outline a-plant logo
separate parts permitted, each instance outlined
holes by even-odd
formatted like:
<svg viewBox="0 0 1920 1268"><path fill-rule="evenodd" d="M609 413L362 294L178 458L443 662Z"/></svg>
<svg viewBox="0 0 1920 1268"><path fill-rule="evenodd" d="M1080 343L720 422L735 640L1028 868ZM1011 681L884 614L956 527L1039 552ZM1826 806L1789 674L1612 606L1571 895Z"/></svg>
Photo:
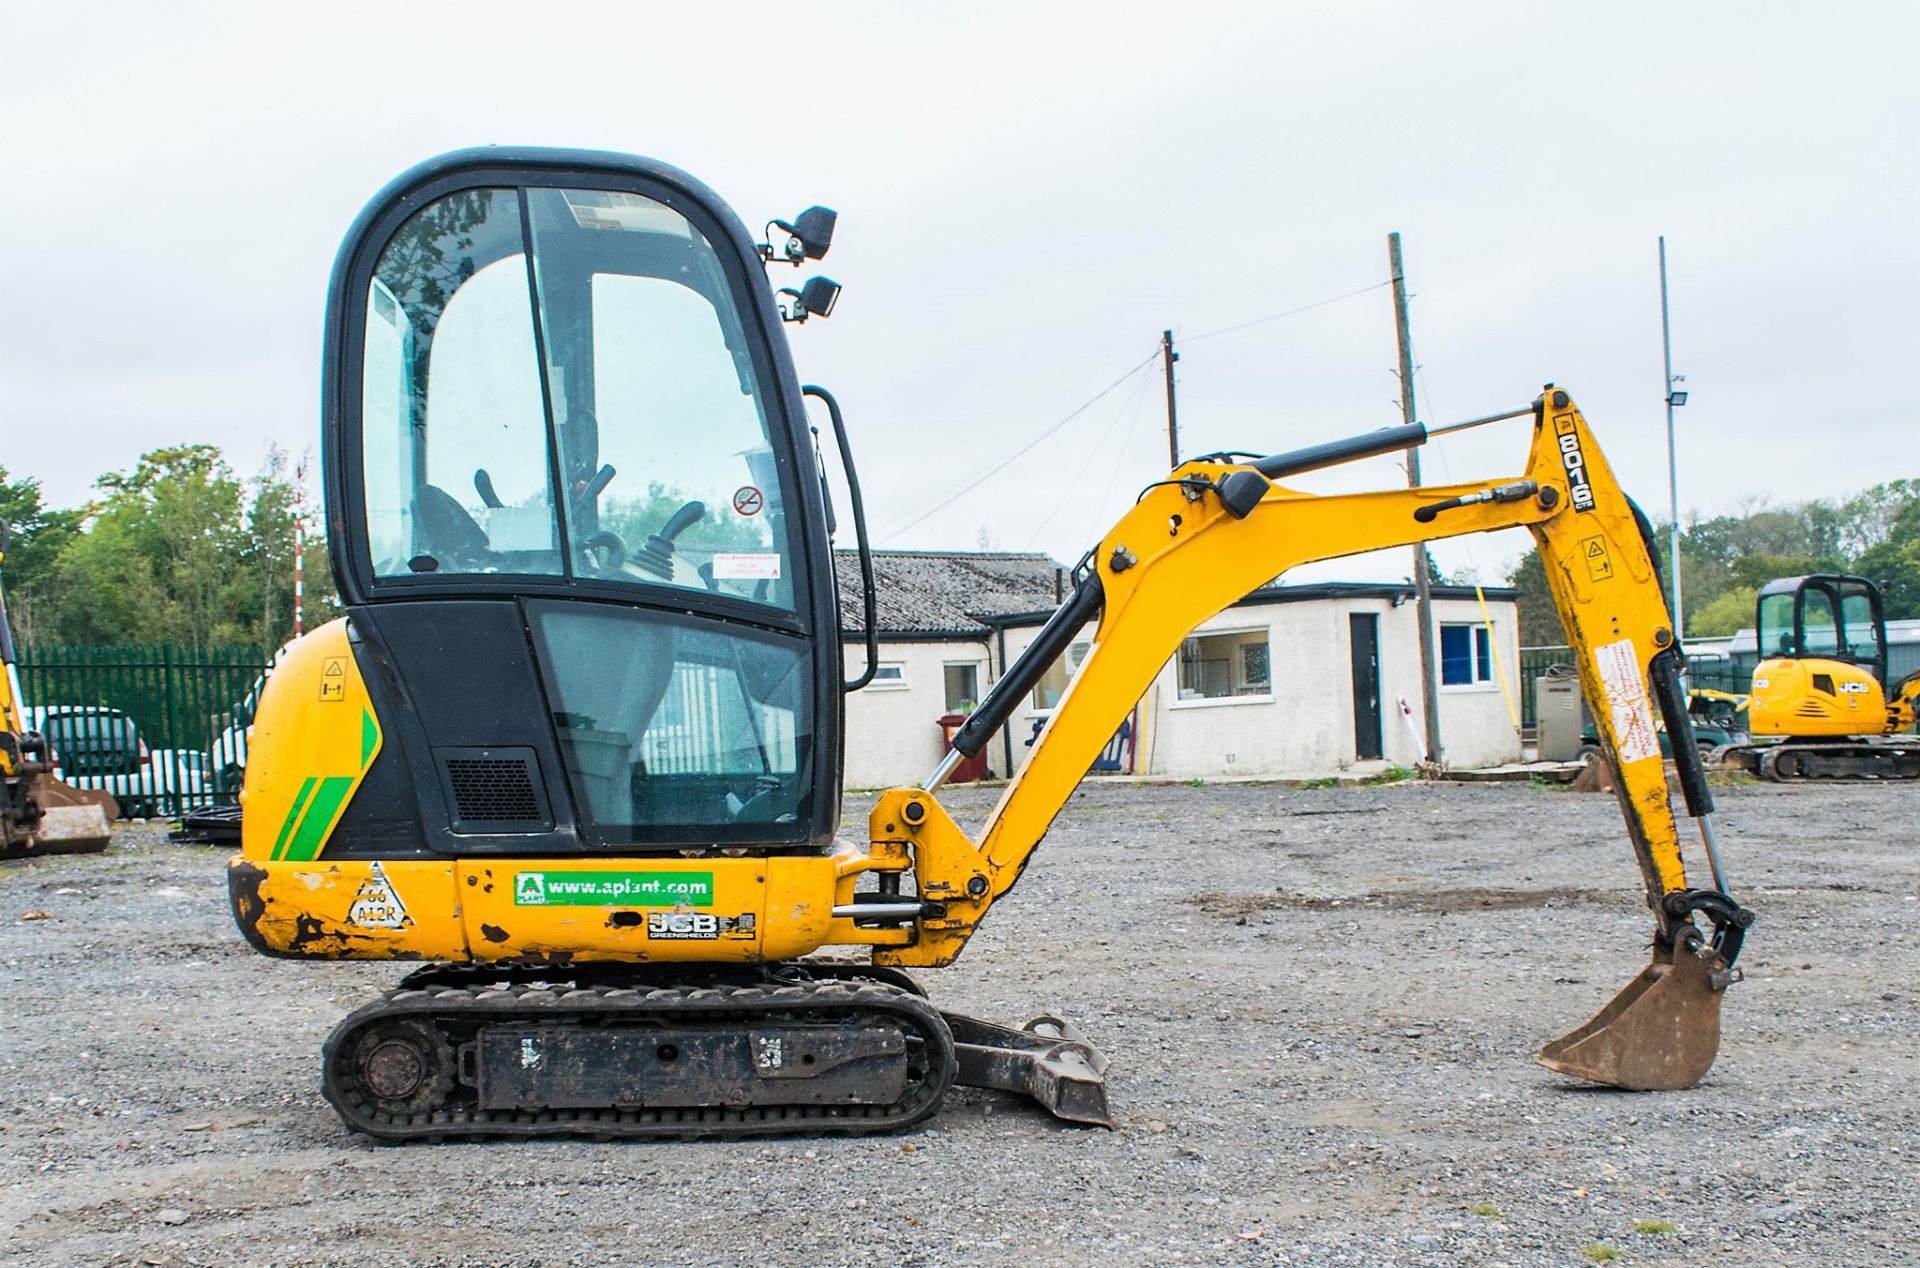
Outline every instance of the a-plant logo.
<svg viewBox="0 0 1920 1268"><path fill-rule="evenodd" d="M517 905L541 905L547 902L544 874L536 872L525 872L517 874L516 881L515 900Z"/></svg>

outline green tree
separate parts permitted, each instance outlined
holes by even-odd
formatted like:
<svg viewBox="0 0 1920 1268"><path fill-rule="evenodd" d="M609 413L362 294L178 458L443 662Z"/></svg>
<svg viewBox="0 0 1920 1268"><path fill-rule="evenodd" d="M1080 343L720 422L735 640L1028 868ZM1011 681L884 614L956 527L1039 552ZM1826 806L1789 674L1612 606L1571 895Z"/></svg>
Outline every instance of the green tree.
<svg viewBox="0 0 1920 1268"><path fill-rule="evenodd" d="M104 474L95 484L102 495L88 529L65 544L55 565L59 597L56 638L70 642L179 641L198 645L246 641L252 632L241 614L247 607L248 576L241 566L248 546L242 516L242 489L217 448L207 445L185 445L146 453L131 472Z"/></svg>
<svg viewBox="0 0 1920 1268"><path fill-rule="evenodd" d="M1847 499L1841 506L1843 546L1850 556L1859 557L1893 539L1902 512L1920 500L1920 479L1899 479L1875 485Z"/></svg>
<svg viewBox="0 0 1920 1268"><path fill-rule="evenodd" d="M1881 585L1887 618L1891 620L1920 618L1920 497L1906 502L1889 523L1885 539L1868 549L1854 562L1851 570Z"/></svg>
<svg viewBox="0 0 1920 1268"><path fill-rule="evenodd" d="M79 534L85 510L58 510L45 507L39 481L31 478L11 479L4 467L0 469L0 523L7 525L10 540L1 574L17 639L31 642L40 634L41 614L46 607L56 559L63 548Z"/></svg>
<svg viewBox="0 0 1920 1268"><path fill-rule="evenodd" d="M1737 585L1724 591L1703 605L1691 608L1686 616L1687 636L1695 638L1711 638L1728 636L1753 625L1757 588L1749 585Z"/></svg>
<svg viewBox="0 0 1920 1268"><path fill-rule="evenodd" d="M1544 563L1536 546L1524 553L1512 568L1506 580L1507 585L1520 591L1517 603L1519 644L1524 647L1548 647L1565 645L1566 636L1548 587Z"/></svg>

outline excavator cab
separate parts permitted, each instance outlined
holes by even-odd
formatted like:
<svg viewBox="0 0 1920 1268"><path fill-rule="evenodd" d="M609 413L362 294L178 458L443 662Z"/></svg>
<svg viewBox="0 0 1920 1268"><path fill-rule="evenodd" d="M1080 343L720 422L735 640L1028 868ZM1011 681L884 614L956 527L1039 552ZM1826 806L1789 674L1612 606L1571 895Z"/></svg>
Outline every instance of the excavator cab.
<svg viewBox="0 0 1920 1268"><path fill-rule="evenodd" d="M349 235L338 262L329 308L325 458L333 562L380 745L363 776L380 791L345 805L338 833L400 856L670 851L692 844L818 852L837 825L840 644L825 502L800 395L756 245L725 206L683 172L624 156L470 150L413 170L377 198ZM310 771L285 769L250 783L247 822L263 799L293 805Z"/></svg>
<svg viewBox="0 0 1920 1268"><path fill-rule="evenodd" d="M1764 659L1826 659L1842 661L1869 670L1876 681L1884 685L1886 673L1886 631L1881 596L1875 584L1860 577L1820 574L1771 581L1760 590L1755 608L1759 650Z"/></svg>

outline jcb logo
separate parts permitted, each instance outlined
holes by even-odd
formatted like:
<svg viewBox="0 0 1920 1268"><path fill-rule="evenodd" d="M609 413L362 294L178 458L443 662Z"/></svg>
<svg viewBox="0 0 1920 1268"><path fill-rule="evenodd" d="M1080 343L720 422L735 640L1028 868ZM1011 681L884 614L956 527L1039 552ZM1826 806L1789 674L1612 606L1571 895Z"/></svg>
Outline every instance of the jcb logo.
<svg viewBox="0 0 1920 1268"><path fill-rule="evenodd" d="M719 936L720 920L714 915L703 913L668 911L649 912L647 933L650 939L714 939Z"/></svg>

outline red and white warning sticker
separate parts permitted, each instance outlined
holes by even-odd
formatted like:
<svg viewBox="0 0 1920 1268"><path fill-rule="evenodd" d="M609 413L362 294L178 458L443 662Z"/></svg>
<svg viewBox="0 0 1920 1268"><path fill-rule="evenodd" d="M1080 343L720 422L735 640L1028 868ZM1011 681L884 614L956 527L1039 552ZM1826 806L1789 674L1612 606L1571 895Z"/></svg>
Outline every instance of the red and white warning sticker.
<svg viewBox="0 0 1920 1268"><path fill-rule="evenodd" d="M733 495L732 504L736 512L743 516L753 516L759 514L764 505L764 498L760 489L751 485L740 487Z"/></svg>
<svg viewBox="0 0 1920 1268"><path fill-rule="evenodd" d="M1620 761L1626 763L1659 756L1660 749L1649 700L1646 680L1639 667L1632 639L1623 640L1596 647L1594 653L1598 673L1603 685Z"/></svg>
<svg viewBox="0 0 1920 1268"><path fill-rule="evenodd" d="M780 556L776 553L718 553L713 558L713 576L717 579L778 579L780 575Z"/></svg>

